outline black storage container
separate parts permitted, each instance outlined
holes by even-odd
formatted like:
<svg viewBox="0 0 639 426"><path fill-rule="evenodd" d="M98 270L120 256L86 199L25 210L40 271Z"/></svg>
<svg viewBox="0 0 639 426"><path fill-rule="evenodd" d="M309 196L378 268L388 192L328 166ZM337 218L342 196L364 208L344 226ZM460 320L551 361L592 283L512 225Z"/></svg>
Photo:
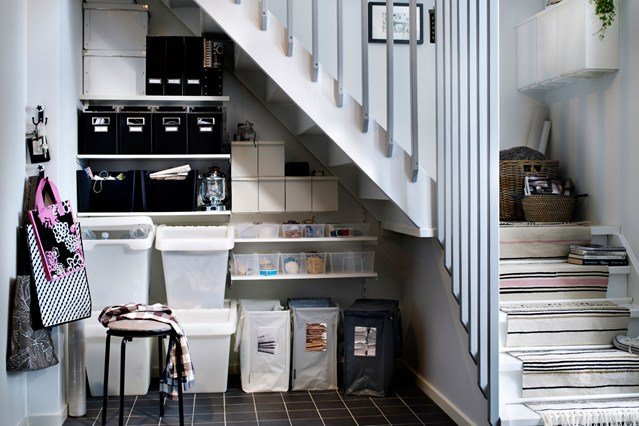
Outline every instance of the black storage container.
<svg viewBox="0 0 639 426"><path fill-rule="evenodd" d="M396 359L401 356L402 345L401 320L398 301L379 299L357 299L344 313L344 392L351 395L384 397L390 394L394 375Z"/></svg>
<svg viewBox="0 0 639 426"><path fill-rule="evenodd" d="M76 171L78 204L78 211L83 212L131 212L136 211L136 200L138 189L137 172L133 171L119 172L109 172L109 176L116 176L121 175L124 179L110 180L92 181L88 176L84 170Z"/></svg>
<svg viewBox="0 0 639 426"><path fill-rule="evenodd" d="M176 107L162 107L156 109L152 116L153 150L153 154L187 154L187 117L186 108Z"/></svg>
<svg viewBox="0 0 639 426"><path fill-rule="evenodd" d="M152 154L152 137L151 114L150 108L144 107L126 107L120 111L118 121L118 154Z"/></svg>
<svg viewBox="0 0 639 426"><path fill-rule="evenodd" d="M117 113L114 107L90 107L83 111L79 111L78 118L78 131L79 139L78 154L117 154Z"/></svg>
<svg viewBox="0 0 639 426"><path fill-rule="evenodd" d="M198 170L191 170L184 180L162 180L150 179L150 172L143 172L144 178L142 188L142 194L144 210L150 212L196 211L196 195L198 174Z"/></svg>
<svg viewBox="0 0 639 426"><path fill-rule="evenodd" d="M203 72L202 95L211 96L222 96L223 92L223 72L224 50L224 41L220 40L214 40L206 37L203 42L204 44L204 56L203 61L204 67Z"/></svg>
<svg viewBox="0 0 639 426"><path fill-rule="evenodd" d="M184 78L183 91L184 95L191 96L202 96L203 58L203 39L200 37L184 37L185 47Z"/></svg>
<svg viewBox="0 0 639 426"><path fill-rule="evenodd" d="M309 162L285 162L285 176L310 176L309 167Z"/></svg>
<svg viewBox="0 0 639 426"><path fill-rule="evenodd" d="M146 41L147 50L146 55L146 95L164 95L165 73L165 64L166 42L165 37L151 36L147 36Z"/></svg>
<svg viewBox="0 0 639 426"><path fill-rule="evenodd" d="M185 60L185 52L184 37L166 37L165 70L165 78L164 94L171 96L179 96L183 94L183 84Z"/></svg>
<svg viewBox="0 0 639 426"><path fill-rule="evenodd" d="M188 120L188 154L221 154L227 148L223 142L223 116L221 108L217 108L193 107L189 113Z"/></svg>

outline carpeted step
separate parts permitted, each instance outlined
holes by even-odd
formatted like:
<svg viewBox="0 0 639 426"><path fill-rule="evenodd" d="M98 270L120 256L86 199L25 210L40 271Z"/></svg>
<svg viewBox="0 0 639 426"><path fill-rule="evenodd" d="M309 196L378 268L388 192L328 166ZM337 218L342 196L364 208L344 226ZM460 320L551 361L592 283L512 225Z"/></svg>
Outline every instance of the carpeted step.
<svg viewBox="0 0 639 426"><path fill-rule="evenodd" d="M610 344L616 336L627 333L630 316L630 309L607 301L595 302L574 302L522 304L511 304L503 306L499 309L507 314L507 330L506 347L559 346L602 345Z"/></svg>
<svg viewBox="0 0 639 426"><path fill-rule="evenodd" d="M639 401L635 398L626 398L624 399L606 399L586 401L582 400L576 400L553 402L547 402L527 403L526 406L531 409L540 416L544 426L575 425L634 425L639 423Z"/></svg>
<svg viewBox="0 0 639 426"><path fill-rule="evenodd" d="M584 223L549 224L537 223L528 223L517 222L513 223L501 223L500 228L500 259L524 259L547 258L564 259L568 256L571 245L581 245L590 243L592 223Z"/></svg>
<svg viewBox="0 0 639 426"><path fill-rule="evenodd" d="M606 349L602 350L577 350L526 352L511 352L510 354L522 362L522 398L541 397L567 396L639 393L639 356L615 349Z"/></svg>

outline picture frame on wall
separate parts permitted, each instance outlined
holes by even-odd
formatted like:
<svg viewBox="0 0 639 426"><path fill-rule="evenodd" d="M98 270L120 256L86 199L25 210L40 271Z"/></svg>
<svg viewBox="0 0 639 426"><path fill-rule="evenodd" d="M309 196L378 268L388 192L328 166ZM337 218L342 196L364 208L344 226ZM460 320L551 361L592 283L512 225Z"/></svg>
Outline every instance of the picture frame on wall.
<svg viewBox="0 0 639 426"><path fill-rule="evenodd" d="M386 43L386 2L368 2L368 39L369 43ZM408 44L410 40L409 23L409 3L393 3L393 9L394 43L399 44ZM417 44L423 44L424 34L423 4L417 4Z"/></svg>

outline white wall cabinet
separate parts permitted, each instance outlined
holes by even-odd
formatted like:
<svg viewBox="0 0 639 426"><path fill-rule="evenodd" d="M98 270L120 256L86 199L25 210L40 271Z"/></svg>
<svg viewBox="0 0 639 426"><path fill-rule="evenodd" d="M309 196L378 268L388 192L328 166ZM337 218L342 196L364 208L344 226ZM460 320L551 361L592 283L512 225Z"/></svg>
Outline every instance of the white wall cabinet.
<svg viewBox="0 0 639 426"><path fill-rule="evenodd" d="M257 148L253 142L232 142L231 149L231 177L253 177L258 176L258 152Z"/></svg>
<svg viewBox="0 0 639 426"><path fill-rule="evenodd" d="M232 182L231 186L232 192L232 206L231 210L235 213L253 213L259 211L258 199L259 195L259 184L257 178L248 178L242 177L240 178L232 178Z"/></svg>
<svg viewBox="0 0 639 426"><path fill-rule="evenodd" d="M610 72L618 71L620 64L619 34L618 13L614 22L605 32L605 37L601 40L599 31L601 27L600 21L594 14L594 5L588 0L564 0L560 3L547 8L533 17L515 26L517 41L517 87L523 91L545 91ZM619 10L618 0L615 7Z"/></svg>
<svg viewBox="0 0 639 426"><path fill-rule="evenodd" d="M338 181L337 177L312 177L312 211L318 212L321 211L338 211Z"/></svg>
<svg viewBox="0 0 639 426"><path fill-rule="evenodd" d="M284 178L280 178L274 177L270 178L266 177L261 177L259 180L258 212L281 212L285 211L286 204L285 203L285 182Z"/></svg>
<svg viewBox="0 0 639 426"><path fill-rule="evenodd" d="M312 178L308 177L286 177L286 212L308 212L312 211Z"/></svg>
<svg viewBox="0 0 639 426"><path fill-rule="evenodd" d="M263 177L283 177L285 174L285 146L284 142L258 142L258 176Z"/></svg>

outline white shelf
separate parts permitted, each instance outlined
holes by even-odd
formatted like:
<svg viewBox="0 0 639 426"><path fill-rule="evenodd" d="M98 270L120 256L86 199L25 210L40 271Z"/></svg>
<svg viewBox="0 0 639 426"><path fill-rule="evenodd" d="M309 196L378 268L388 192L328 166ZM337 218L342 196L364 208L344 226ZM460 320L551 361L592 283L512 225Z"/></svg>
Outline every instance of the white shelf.
<svg viewBox="0 0 639 426"><path fill-rule="evenodd" d="M207 104L218 104L230 101L229 96L148 96L144 95L130 96L115 96L93 95L82 95L79 100L86 104L97 105L121 105L130 106L134 105L141 106L189 106Z"/></svg>
<svg viewBox="0 0 639 426"><path fill-rule="evenodd" d="M261 281L296 280L319 279L337 279L360 278L378 278L378 273L327 273L325 274L296 274L292 275L288 274L281 274L269 276L253 275L247 275L243 276L231 275L231 281Z"/></svg>
<svg viewBox="0 0 639 426"><path fill-rule="evenodd" d="M230 216L231 212L230 210L226 211L203 211L181 212L78 212L77 217L103 217L126 216L139 216L162 217L190 217L213 216Z"/></svg>
<svg viewBox="0 0 639 426"><path fill-rule="evenodd" d="M145 154L137 155L123 155L115 154L111 155L95 154L82 154L77 155L77 159L82 160L154 160L177 159L201 159L205 160L214 159L230 159L230 154L160 154L152 155L154 154L143 155Z"/></svg>
<svg viewBox="0 0 639 426"><path fill-rule="evenodd" d="M306 243L313 242L311 243L324 242L337 242L341 243L354 242L376 242L378 237L372 236L361 236L359 237L332 237L310 238L243 238L245 239L237 238L235 239L235 243Z"/></svg>

